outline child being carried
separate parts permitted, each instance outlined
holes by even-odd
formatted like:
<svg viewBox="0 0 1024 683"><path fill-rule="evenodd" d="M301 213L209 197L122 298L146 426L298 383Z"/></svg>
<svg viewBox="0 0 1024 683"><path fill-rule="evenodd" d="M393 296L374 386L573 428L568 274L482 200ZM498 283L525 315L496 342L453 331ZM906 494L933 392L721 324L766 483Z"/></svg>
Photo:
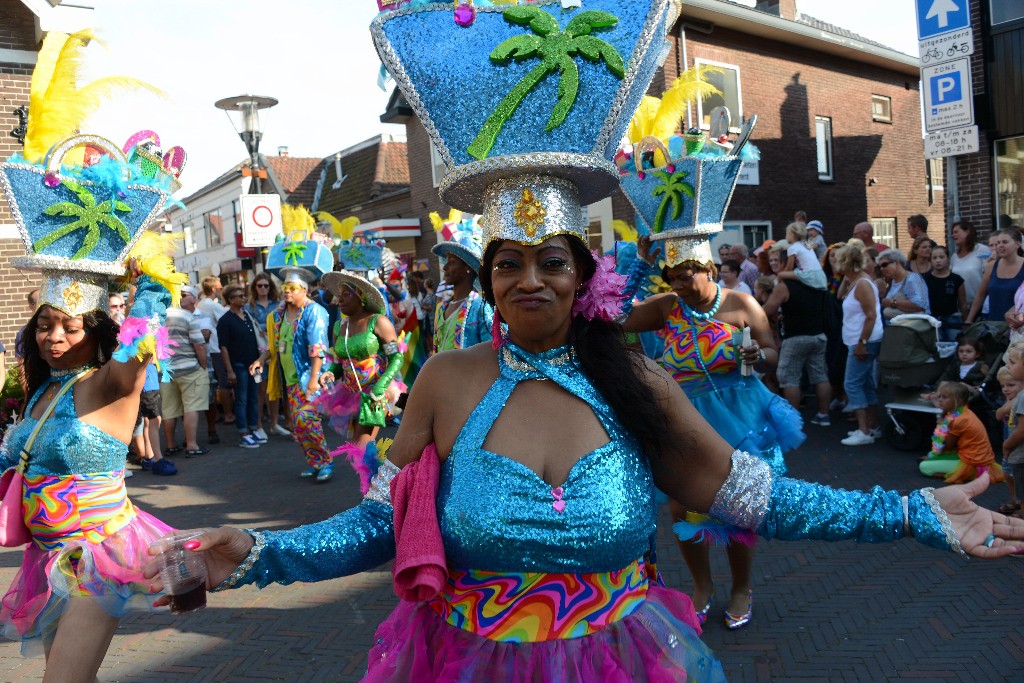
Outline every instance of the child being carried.
<svg viewBox="0 0 1024 683"><path fill-rule="evenodd" d="M805 223L797 221L788 225L786 230L787 250L787 261L782 271L777 274L780 279L791 280L798 280L809 287L822 290L826 289L827 283L826 277L821 264L815 254L814 249L807 244L808 231Z"/></svg>

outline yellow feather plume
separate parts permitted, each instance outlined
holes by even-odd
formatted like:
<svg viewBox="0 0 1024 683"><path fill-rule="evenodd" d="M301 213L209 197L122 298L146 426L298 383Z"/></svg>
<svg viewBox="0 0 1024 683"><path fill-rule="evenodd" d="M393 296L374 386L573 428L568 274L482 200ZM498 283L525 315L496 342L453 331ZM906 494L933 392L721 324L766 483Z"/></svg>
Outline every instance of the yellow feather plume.
<svg viewBox="0 0 1024 683"><path fill-rule="evenodd" d="M145 231L130 252L129 257L135 259L142 272L160 284L171 293L172 301L172 306L178 306L180 302L180 287L188 282L188 275L175 271L174 262L172 256L176 241L183 239L183 233L164 233L152 231Z"/></svg>
<svg viewBox="0 0 1024 683"><path fill-rule="evenodd" d="M160 90L135 78L116 76L102 78L80 87L77 83L85 46L96 37L91 31L81 31L71 35L52 32L46 36L34 70L30 88L30 102L24 151L25 158L32 163L42 163L51 147L79 131L81 125L106 100L119 93L142 89L164 96Z"/></svg>
<svg viewBox="0 0 1024 683"><path fill-rule="evenodd" d="M393 443L393 439L387 438L382 438L377 440L376 444L378 452L377 455L378 459L382 462L387 456L388 451Z"/></svg>
<svg viewBox="0 0 1024 683"><path fill-rule="evenodd" d="M680 120L685 116L687 105L715 94L722 95L721 90L706 81L707 74L721 72L719 67L708 65L699 65L685 71L677 78L661 98L645 96L630 122L627 133L630 143L635 145L645 137L652 136L657 138L667 145L669 139L677 130ZM655 152L655 166L664 165L667 161L660 152Z"/></svg>
<svg viewBox="0 0 1024 683"><path fill-rule="evenodd" d="M455 209L450 209L448 219L442 219L438 212L431 212L429 216L434 230L439 233L443 228L446 223L459 223L462 219L462 212Z"/></svg>
<svg viewBox="0 0 1024 683"><path fill-rule="evenodd" d="M316 231L316 220L310 212L303 205L293 206L286 204L281 204L282 216L282 223L285 234L290 240L295 232L305 232L304 240L309 240L311 235Z"/></svg>
<svg viewBox="0 0 1024 683"><path fill-rule="evenodd" d="M637 229L629 225L626 221L615 219L612 223L613 232L618 236L620 241L637 243L639 235Z"/></svg>
<svg viewBox="0 0 1024 683"><path fill-rule="evenodd" d="M354 216L350 216L341 221L337 219L330 213L323 211L319 211L313 214L319 221L324 221L330 225L331 233L336 237L342 240L352 240L354 233L354 229L360 224L360 220Z"/></svg>

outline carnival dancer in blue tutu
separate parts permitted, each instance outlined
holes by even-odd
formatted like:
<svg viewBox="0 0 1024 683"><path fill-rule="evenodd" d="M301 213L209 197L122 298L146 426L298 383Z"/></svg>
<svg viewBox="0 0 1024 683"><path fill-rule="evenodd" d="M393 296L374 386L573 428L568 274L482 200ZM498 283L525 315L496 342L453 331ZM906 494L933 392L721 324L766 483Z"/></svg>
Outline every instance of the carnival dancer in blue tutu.
<svg viewBox="0 0 1024 683"><path fill-rule="evenodd" d="M734 447L765 459L778 477L786 472L783 453L803 443L801 414L766 387L748 367L763 371L778 364L778 354L764 310L752 296L719 286L707 241L689 243L694 253L681 253L662 270L662 277L674 291L656 295L634 306L625 324L626 331L663 331L664 347L659 360L718 434ZM680 548L694 580L693 601L701 621L705 621L713 603L714 588L709 557L710 530L701 518L674 500L669 502L674 519L694 523L695 538L680 541ZM724 618L729 629L738 629L750 622L752 611L752 591L750 579L754 550L751 539L733 537L727 548L732 577L731 594ZM638 243L638 259L650 266L660 249L652 249L651 237L644 236ZM744 330L749 328L748 343L744 344Z"/></svg>

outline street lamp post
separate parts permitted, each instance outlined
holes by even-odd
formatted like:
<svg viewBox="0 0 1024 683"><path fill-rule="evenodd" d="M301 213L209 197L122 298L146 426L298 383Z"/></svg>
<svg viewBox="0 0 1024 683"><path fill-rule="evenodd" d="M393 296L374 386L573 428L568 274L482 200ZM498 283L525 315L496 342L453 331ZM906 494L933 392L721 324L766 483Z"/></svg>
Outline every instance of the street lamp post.
<svg viewBox="0 0 1024 683"><path fill-rule="evenodd" d="M256 194L262 194L261 173L259 158L259 146L262 135L262 128L259 114L260 110L268 109L278 104L278 100L272 97L249 95L242 95L220 99L214 105L219 109L225 110L232 125L245 145L250 157L250 163L255 182L255 188Z"/></svg>

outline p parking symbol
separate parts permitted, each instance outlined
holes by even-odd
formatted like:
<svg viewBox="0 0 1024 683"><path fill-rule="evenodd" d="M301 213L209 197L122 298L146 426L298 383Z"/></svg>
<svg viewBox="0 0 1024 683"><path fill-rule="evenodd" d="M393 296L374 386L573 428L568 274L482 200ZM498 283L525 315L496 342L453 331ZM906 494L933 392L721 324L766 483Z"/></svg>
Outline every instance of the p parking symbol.
<svg viewBox="0 0 1024 683"><path fill-rule="evenodd" d="M961 73L954 71L944 74L933 76L931 82L931 102L934 106L958 101L962 99Z"/></svg>

